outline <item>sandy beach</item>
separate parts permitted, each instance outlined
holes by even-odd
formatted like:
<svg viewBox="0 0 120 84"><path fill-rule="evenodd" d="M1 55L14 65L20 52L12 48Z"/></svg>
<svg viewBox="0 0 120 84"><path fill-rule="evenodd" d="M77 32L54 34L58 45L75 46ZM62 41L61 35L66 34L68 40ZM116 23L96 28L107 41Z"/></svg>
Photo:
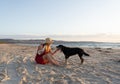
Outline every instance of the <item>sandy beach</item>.
<svg viewBox="0 0 120 84"><path fill-rule="evenodd" d="M68 64L63 66L48 65L44 65L36 64L34 60L37 48L38 47L27 46L23 46L12 44L0 44L0 84L120 84L120 49L104 48L83 48L85 51L91 55L90 57L84 56L85 61L84 62L81 66L80 64L80 60L78 56L74 56L69 58L68 60ZM56 59L62 62L64 62L64 56L62 53L58 52L55 56Z"/></svg>

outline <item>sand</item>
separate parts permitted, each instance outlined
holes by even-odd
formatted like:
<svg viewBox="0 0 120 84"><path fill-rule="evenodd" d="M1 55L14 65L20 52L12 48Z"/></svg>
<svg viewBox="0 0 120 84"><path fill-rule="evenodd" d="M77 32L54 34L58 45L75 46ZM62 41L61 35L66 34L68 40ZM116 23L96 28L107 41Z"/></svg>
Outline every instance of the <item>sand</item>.
<svg viewBox="0 0 120 84"><path fill-rule="evenodd" d="M84 56L85 61L84 62L81 66L80 64L80 60L78 56L74 56L69 58L68 60L68 64L66 65L61 66L49 65L44 65L36 64L34 60L37 47L26 46L22 46L13 44L0 44L0 84L120 84L120 49L102 48L83 48L85 51L91 55L91 57ZM64 62L64 55L60 52L59 52L55 55L55 59L60 60L58 61Z"/></svg>

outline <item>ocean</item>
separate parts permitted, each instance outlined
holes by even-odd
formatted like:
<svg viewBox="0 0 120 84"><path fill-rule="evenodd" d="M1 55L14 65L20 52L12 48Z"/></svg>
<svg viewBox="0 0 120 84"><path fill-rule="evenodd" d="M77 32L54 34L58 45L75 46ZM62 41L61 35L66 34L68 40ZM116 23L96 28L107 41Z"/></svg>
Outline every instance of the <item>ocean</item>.
<svg viewBox="0 0 120 84"><path fill-rule="evenodd" d="M84 41L86 42L62 42L56 43L58 42L53 43L52 47L53 46L54 47L60 44L63 45L70 47L83 47L96 48L113 48L117 49L115 48L120 49L120 43L104 42L90 42ZM40 44L20 44L18 45L24 45L33 46L37 46Z"/></svg>

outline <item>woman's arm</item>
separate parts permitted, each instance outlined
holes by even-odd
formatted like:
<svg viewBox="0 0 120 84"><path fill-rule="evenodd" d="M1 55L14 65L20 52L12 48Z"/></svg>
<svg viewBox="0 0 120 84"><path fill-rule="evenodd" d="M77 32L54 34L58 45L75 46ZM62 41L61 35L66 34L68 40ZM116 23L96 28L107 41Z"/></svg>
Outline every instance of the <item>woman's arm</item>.
<svg viewBox="0 0 120 84"><path fill-rule="evenodd" d="M44 51L44 46L42 44L38 46L37 53L40 54Z"/></svg>
<svg viewBox="0 0 120 84"><path fill-rule="evenodd" d="M40 46L39 44L37 51L42 49L43 47L42 43Z"/></svg>
<svg viewBox="0 0 120 84"><path fill-rule="evenodd" d="M53 55L58 51L60 50L58 49L57 49L52 53L51 54Z"/></svg>

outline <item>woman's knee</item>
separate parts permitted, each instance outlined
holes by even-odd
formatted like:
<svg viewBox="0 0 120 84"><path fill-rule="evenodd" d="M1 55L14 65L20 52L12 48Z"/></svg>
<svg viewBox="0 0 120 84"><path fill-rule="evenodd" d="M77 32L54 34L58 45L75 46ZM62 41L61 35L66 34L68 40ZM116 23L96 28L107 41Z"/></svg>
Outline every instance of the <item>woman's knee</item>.
<svg viewBox="0 0 120 84"><path fill-rule="evenodd" d="M44 55L43 58L46 59L51 60L51 56L47 54L48 55Z"/></svg>

